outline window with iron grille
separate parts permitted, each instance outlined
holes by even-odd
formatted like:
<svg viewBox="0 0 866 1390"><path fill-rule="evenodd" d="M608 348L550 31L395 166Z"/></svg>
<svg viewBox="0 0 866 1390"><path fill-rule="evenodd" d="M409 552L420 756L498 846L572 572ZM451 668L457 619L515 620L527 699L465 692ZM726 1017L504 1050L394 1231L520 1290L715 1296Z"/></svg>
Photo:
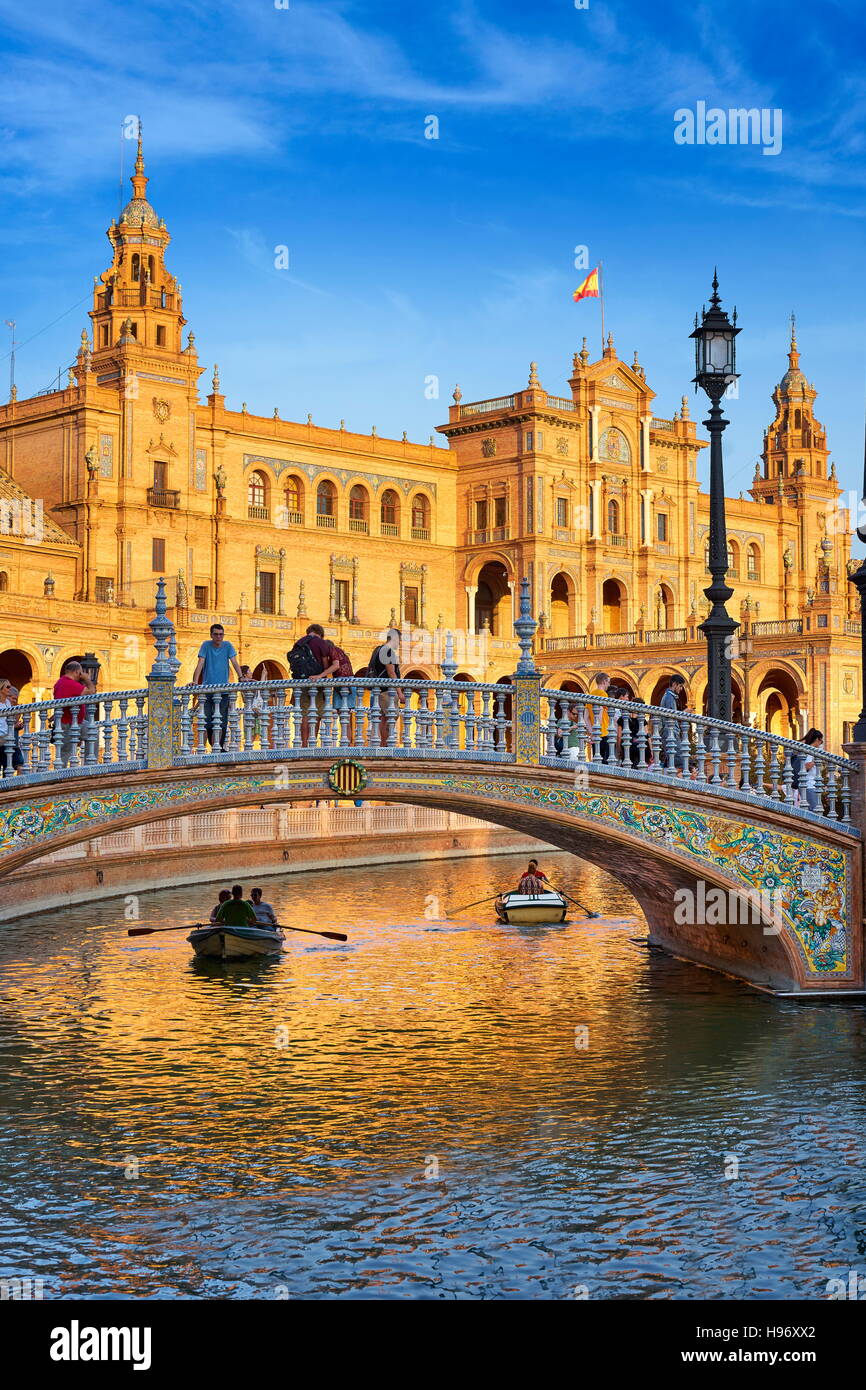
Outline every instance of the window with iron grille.
<svg viewBox="0 0 866 1390"><path fill-rule="evenodd" d="M97 603L108 603L112 601L114 588L114 580L110 577L96 577L95 584L95 598Z"/></svg>
<svg viewBox="0 0 866 1390"><path fill-rule="evenodd" d="M195 606L197 609L206 610L209 606L209 591L208 586L195 585L194 588L194 596Z"/></svg>

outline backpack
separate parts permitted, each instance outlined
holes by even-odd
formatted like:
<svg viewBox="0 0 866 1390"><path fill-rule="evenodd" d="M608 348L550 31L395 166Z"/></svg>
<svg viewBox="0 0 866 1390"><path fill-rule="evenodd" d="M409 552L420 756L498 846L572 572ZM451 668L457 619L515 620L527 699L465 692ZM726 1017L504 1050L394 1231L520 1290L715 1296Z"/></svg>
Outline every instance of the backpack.
<svg viewBox="0 0 866 1390"><path fill-rule="evenodd" d="M293 680L304 680L321 673L322 668L311 647L307 636L298 640L287 654L287 658Z"/></svg>
<svg viewBox="0 0 866 1390"><path fill-rule="evenodd" d="M332 658L339 662L338 670L334 675L335 679L344 679L353 677L353 669L352 664L347 654L339 647L331 643Z"/></svg>

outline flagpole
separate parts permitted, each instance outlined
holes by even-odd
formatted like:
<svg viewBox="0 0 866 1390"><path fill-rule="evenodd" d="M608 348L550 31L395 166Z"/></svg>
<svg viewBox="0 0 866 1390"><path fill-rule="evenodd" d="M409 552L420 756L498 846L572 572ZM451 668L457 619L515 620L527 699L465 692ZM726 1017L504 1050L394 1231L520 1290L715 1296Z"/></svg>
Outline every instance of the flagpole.
<svg viewBox="0 0 866 1390"><path fill-rule="evenodd" d="M602 356L604 356L605 346L605 326L604 303L603 272L602 268L603 263L600 259L599 264L599 290L601 317Z"/></svg>

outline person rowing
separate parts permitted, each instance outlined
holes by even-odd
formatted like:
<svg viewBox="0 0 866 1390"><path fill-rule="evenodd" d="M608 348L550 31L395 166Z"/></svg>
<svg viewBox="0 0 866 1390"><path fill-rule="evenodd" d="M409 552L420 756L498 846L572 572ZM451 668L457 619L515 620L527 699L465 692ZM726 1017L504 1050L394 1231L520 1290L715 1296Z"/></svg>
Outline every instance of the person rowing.
<svg viewBox="0 0 866 1390"><path fill-rule="evenodd" d="M518 889L519 893L531 896L536 896L547 891L548 880L545 874L540 870L537 860L531 859L526 871L520 878Z"/></svg>
<svg viewBox="0 0 866 1390"><path fill-rule="evenodd" d="M232 886L230 898L221 904L217 911L215 921L217 925L236 926L253 926L257 924L255 911L250 903L244 900L243 895L244 890L241 885L236 884Z"/></svg>

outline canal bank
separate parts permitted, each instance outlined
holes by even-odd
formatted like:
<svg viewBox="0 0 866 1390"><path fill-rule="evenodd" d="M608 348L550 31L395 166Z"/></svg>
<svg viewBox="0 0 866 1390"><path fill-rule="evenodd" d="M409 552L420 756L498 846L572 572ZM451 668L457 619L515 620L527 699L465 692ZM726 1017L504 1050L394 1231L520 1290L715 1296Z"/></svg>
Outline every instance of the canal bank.
<svg viewBox="0 0 866 1390"><path fill-rule="evenodd" d="M537 839L459 814L428 807L378 803L354 804L325 801L307 807L267 806L196 815L152 823L66 847L0 880L0 923L22 915L187 884L219 882L233 876L245 878L331 869L337 866L368 866L551 851Z"/></svg>

